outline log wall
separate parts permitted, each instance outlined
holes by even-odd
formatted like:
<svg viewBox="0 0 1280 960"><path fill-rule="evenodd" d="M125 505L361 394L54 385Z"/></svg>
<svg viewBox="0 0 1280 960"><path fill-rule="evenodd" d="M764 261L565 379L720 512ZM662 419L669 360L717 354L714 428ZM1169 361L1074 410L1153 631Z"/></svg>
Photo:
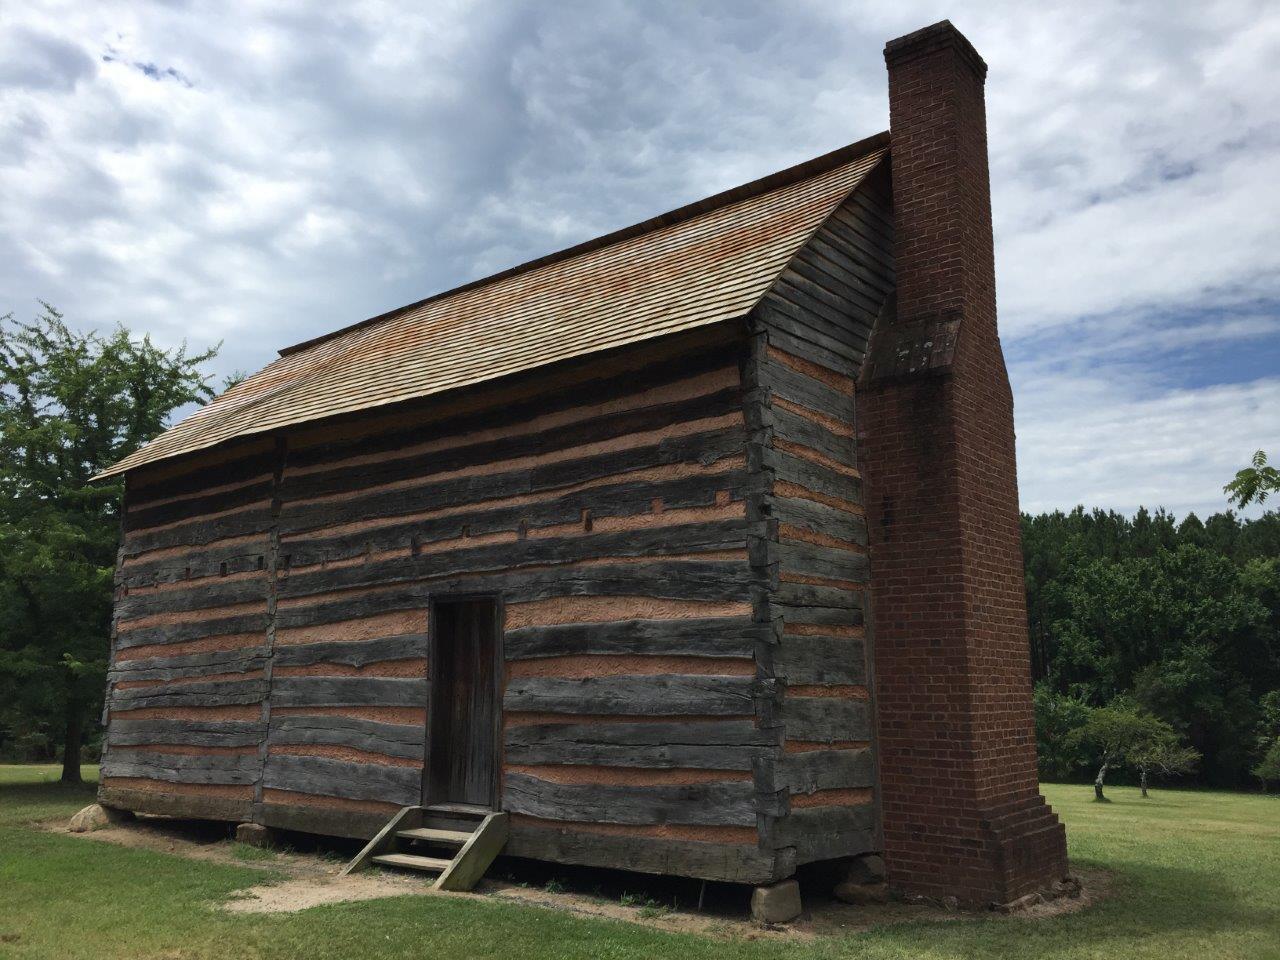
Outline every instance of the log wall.
<svg viewBox="0 0 1280 960"><path fill-rule="evenodd" d="M746 377L755 459L766 482L760 495L759 515L769 518L768 549L776 578L764 616L772 625L777 641L761 671L775 680L777 718L784 728L783 750L772 773L785 815L763 823L763 841L800 864L883 849L879 825L870 660L864 602L870 577L861 478L858 468L855 382L875 321L893 286L887 171L880 170L830 218L780 278L753 314L751 358Z"/></svg>

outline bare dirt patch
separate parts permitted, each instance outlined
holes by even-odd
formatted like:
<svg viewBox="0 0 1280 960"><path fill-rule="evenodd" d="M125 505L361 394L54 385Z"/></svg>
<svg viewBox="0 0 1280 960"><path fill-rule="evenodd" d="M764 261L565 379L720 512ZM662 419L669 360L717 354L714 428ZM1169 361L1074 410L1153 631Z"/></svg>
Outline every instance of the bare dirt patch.
<svg viewBox="0 0 1280 960"><path fill-rule="evenodd" d="M580 916L629 922L667 931L744 940L810 941L853 934L881 926L912 922L961 922L994 916L986 912L951 910L936 905L899 902L870 906L854 906L805 890L805 913L793 923L762 929L752 924L742 901L724 896L701 912L662 904L663 879L624 875L639 893L619 897L615 889L602 890L585 871L581 877L565 867L566 882L524 882L516 874L485 881L472 893L433 892L430 877L372 869L341 878L338 873L352 851L320 847L302 852L287 847L261 853L230 841L230 825L141 816L137 821L82 834L69 834L64 821L47 824L48 829L74 837L269 872L264 882L239 891L219 908L235 913L286 913L332 904L402 896L438 896L493 899L567 912ZM1008 918L1008 922L1032 921L1082 910L1108 895L1112 878L1099 871L1081 871L1082 895L1027 907ZM535 867L535 881L552 866ZM504 875L503 860L493 872Z"/></svg>

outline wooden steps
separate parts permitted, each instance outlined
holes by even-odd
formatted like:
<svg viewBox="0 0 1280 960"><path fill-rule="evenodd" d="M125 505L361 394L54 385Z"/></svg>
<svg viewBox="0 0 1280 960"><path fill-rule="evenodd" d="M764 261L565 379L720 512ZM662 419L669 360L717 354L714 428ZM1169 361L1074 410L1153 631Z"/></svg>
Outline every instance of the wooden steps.
<svg viewBox="0 0 1280 960"><path fill-rule="evenodd" d="M438 874L432 888L444 890L468 890L474 887L505 844L509 830L507 814L465 804L439 804L424 807L415 806L402 808L341 872L344 876L372 864Z"/></svg>
<svg viewBox="0 0 1280 960"><path fill-rule="evenodd" d="M404 853L390 853L376 855L371 858L373 863L381 865L412 869L426 872L443 873L451 864L452 860Z"/></svg>

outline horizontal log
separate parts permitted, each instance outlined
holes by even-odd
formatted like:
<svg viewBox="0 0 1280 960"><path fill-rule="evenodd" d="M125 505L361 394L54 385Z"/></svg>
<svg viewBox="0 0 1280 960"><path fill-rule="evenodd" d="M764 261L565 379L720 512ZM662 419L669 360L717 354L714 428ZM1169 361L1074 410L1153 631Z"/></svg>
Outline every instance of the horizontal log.
<svg viewBox="0 0 1280 960"><path fill-rule="evenodd" d="M503 810L544 819L623 824L683 824L755 826L758 813L777 815L777 797L757 795L751 781L734 781L680 785L649 786L557 783L518 773L507 773L503 779Z"/></svg>
<svg viewBox="0 0 1280 960"><path fill-rule="evenodd" d="M302 666L320 663L330 663L358 667L381 662L426 657L429 645L428 636L424 633L400 635L365 641L339 641L298 644L278 644L274 649L274 664L280 666Z"/></svg>
<svg viewBox="0 0 1280 960"><path fill-rule="evenodd" d="M265 739L265 725L255 721L205 721L158 719L136 720L113 718L107 728L107 741L112 754L119 747L135 745L154 745L165 744L195 746L220 746L233 747L257 745Z"/></svg>
<svg viewBox="0 0 1280 960"><path fill-rule="evenodd" d="M825 607L788 605L780 602L775 598L772 612L786 623L803 624L813 626L833 626L848 627L861 626L864 622L862 609L858 607ZM860 593L850 591L851 597L861 597Z"/></svg>
<svg viewBox="0 0 1280 960"><path fill-rule="evenodd" d="M773 500L773 514L780 524L787 524L855 543L864 547L868 544L865 518L813 500L789 497L777 496Z"/></svg>
<svg viewBox="0 0 1280 960"><path fill-rule="evenodd" d="M655 675L651 676L622 676L576 679L546 678L516 678L508 681L503 702L505 711L513 711L630 716L667 716L690 715L715 716L748 716L754 713L756 699L772 689L769 682L741 677Z"/></svg>
<svg viewBox="0 0 1280 960"><path fill-rule="evenodd" d="M749 601L758 581L746 562L716 562L674 561L653 563L500 574L436 580L407 584L396 589L326 600L322 597L312 605L282 607L277 614L277 628L294 628L348 620L398 610L425 608L431 597L466 594L498 594L511 603L572 596L640 596L664 599L723 601Z"/></svg>
<svg viewBox="0 0 1280 960"><path fill-rule="evenodd" d="M779 846L795 847L797 864L850 856L880 850L873 806L869 803L854 807L835 806L793 809L789 815L776 822L774 829L775 841Z"/></svg>
<svg viewBox="0 0 1280 960"><path fill-rule="evenodd" d="M221 650L172 656L157 656L118 661L109 672L110 679L166 679L158 673L155 677L143 676L152 671L196 671L208 668L206 672L234 672L240 669L242 664L251 663L261 666L268 653L266 645L229 650Z"/></svg>
<svg viewBox="0 0 1280 960"><path fill-rule="evenodd" d="M866 554L799 541L781 542L777 548L777 557L783 571L799 573L812 576L859 582L866 582L869 578L869 560Z"/></svg>
<svg viewBox="0 0 1280 960"><path fill-rule="evenodd" d="M131 474L126 498L129 509L143 508L157 500L189 495L196 495L214 487L251 481L260 476L272 474L277 456L274 448L247 453L243 456L210 465L192 462L190 472L167 477L160 481L138 487Z"/></svg>
<svg viewBox="0 0 1280 960"><path fill-rule="evenodd" d="M754 761L778 751L781 728L758 728L749 719L707 722L645 723L531 724L512 727L506 730L504 759L507 764L571 764L653 768L676 768L750 770Z"/></svg>
<svg viewBox="0 0 1280 960"><path fill-rule="evenodd" d="M418 804L421 798L422 770L416 767L407 767L354 763L309 756L269 755L264 766L262 780L264 788L349 799L375 800L402 805Z"/></svg>
<svg viewBox="0 0 1280 960"><path fill-rule="evenodd" d="M329 808L322 805L302 804L284 804L267 800L260 806L259 821L267 827L332 837L339 837L364 840L372 839L387 822L390 817L386 814Z"/></svg>
<svg viewBox="0 0 1280 960"><path fill-rule="evenodd" d="M764 327L768 331L769 343L786 352L809 360L844 376L856 377L860 366L860 361L838 354L812 343L806 338L774 325L770 325L767 320L762 320ZM759 315L767 317L769 312L758 307Z"/></svg>
<svg viewBox="0 0 1280 960"><path fill-rule="evenodd" d="M339 716L318 716L287 715L271 717L270 725L270 741L273 745L298 744L343 746L398 757L422 759L424 752L425 729L423 725L393 724Z"/></svg>
<svg viewBox="0 0 1280 960"><path fill-rule="evenodd" d="M258 482L183 499L151 507L133 506L125 513L125 531L131 533L153 527L201 517L208 514L218 513L254 504L269 506L273 481L269 475Z"/></svg>
<svg viewBox="0 0 1280 960"><path fill-rule="evenodd" d="M786 635L773 652L773 670L776 677L783 678L790 684L831 684L848 685L865 684L867 680L865 645L863 639L831 636Z"/></svg>
<svg viewBox="0 0 1280 960"><path fill-rule="evenodd" d="M859 349L849 343L836 322L830 319L830 311L792 286L779 282L765 296L757 308L771 334L776 330L804 340L811 344L809 350L787 350L802 356L815 356L817 350L842 358L850 369L857 363L861 353Z"/></svg>
<svg viewBox="0 0 1280 960"><path fill-rule="evenodd" d="M426 706L430 686L427 680L412 678L351 677L278 677L273 680L271 687L271 705L276 706Z"/></svg>
<svg viewBox="0 0 1280 960"><path fill-rule="evenodd" d="M764 459L765 466L773 471L775 479L792 483L813 492L858 504L862 502L862 482L860 478L849 476L818 464L798 457L779 449L765 450Z"/></svg>
<svg viewBox="0 0 1280 960"><path fill-rule="evenodd" d="M159 687L149 687L126 690L112 689L109 701L110 708L114 710L131 710L155 707L190 706L217 706L260 703L266 695L267 685L264 680L242 680L183 684L177 688Z"/></svg>
<svg viewBox="0 0 1280 960"><path fill-rule="evenodd" d="M761 361L759 377L761 383L769 388L774 394L848 424L852 426L855 413L855 403L853 395L840 392L823 382L789 367L777 360L766 357Z"/></svg>
<svg viewBox="0 0 1280 960"><path fill-rule="evenodd" d="M218 540L266 533L270 529L272 518L269 507L254 507L206 520L194 520L163 529L144 530L126 534L123 539L122 548L127 556L160 549L200 546Z"/></svg>
<svg viewBox="0 0 1280 960"><path fill-rule="evenodd" d="M200 676L247 673L264 669L268 661L265 655L261 653L257 656L228 659L218 662L169 667L155 667L135 669L134 664L142 661L123 661L121 666L108 671L108 680L114 683L144 681L197 681Z"/></svg>
<svg viewBox="0 0 1280 960"><path fill-rule="evenodd" d="M266 603L270 586L267 573L263 572L260 576L241 579L195 581L188 587L177 586L160 591L126 596L117 600L115 606L115 616L124 620L140 618L160 613L189 611L255 602Z"/></svg>
<svg viewBox="0 0 1280 960"><path fill-rule="evenodd" d="M258 755L214 755L166 754L115 748L109 750L102 761L101 776L109 777L143 778L177 783L249 785L257 782L261 761Z"/></svg>
<svg viewBox="0 0 1280 960"><path fill-rule="evenodd" d="M767 883L790 875L794 870L794 855L789 851L759 850L755 844L724 844L655 838L605 835L571 828L548 828L516 822L503 854L565 864L616 868L622 864L629 870L649 874L678 876L747 884Z"/></svg>
<svg viewBox="0 0 1280 960"><path fill-rule="evenodd" d="M141 587L180 582L184 580L218 576L225 574L239 574L265 568L269 540L264 536L262 540L248 544L236 543L221 546L217 544L172 556L131 563L117 571L116 582L118 586Z"/></svg>
<svg viewBox="0 0 1280 960"><path fill-rule="evenodd" d="M874 783L874 769L870 748L835 750L815 750L784 754L777 762L776 773L778 786L795 794L808 794L827 789L872 787Z"/></svg>
<svg viewBox="0 0 1280 960"><path fill-rule="evenodd" d="M227 617L219 617L192 622L152 627L134 628L122 627L118 629L115 645L116 649L187 642L211 637L258 633L265 635L269 620L265 610L260 613L239 614Z"/></svg>
<svg viewBox="0 0 1280 960"><path fill-rule="evenodd" d="M787 739L825 743L871 740L870 712L868 703L863 700L834 697L803 697L787 696L782 700L780 715L785 726Z"/></svg>
<svg viewBox="0 0 1280 960"><path fill-rule="evenodd" d="M820 454L838 463L851 467L857 463L854 439L834 432L822 423L775 405L772 410L776 436L816 451Z"/></svg>
<svg viewBox="0 0 1280 960"><path fill-rule="evenodd" d="M511 543L491 544L369 562L361 564L293 573L279 582L279 596L294 597L342 589L507 571L526 566L577 563L602 558L641 557L660 552L697 554L703 552L745 548L747 536L763 534L763 525L736 518L713 522L596 534L578 533L568 537L527 539Z"/></svg>
<svg viewBox="0 0 1280 960"><path fill-rule="evenodd" d="M200 819L233 822L248 822L252 816L252 800L178 793L167 793L102 785L98 791L98 802L106 806L138 813L192 819Z"/></svg>
<svg viewBox="0 0 1280 960"><path fill-rule="evenodd" d="M779 583L772 597L777 603L791 605L830 608L846 607L851 609L860 610L863 604L861 592L842 587L833 587L783 581Z"/></svg>
<svg viewBox="0 0 1280 960"><path fill-rule="evenodd" d="M506 631L503 640L504 656L509 660L570 655L680 655L709 657L742 658L753 656L756 643L772 640L772 629L745 617L726 617L677 620L635 620L606 623L591 623L528 627Z"/></svg>

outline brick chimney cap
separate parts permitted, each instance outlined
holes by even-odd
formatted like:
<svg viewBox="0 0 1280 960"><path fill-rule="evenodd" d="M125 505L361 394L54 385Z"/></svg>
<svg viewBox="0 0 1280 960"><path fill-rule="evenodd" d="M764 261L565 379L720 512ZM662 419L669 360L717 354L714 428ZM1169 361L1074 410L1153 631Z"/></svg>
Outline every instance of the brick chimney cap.
<svg viewBox="0 0 1280 960"><path fill-rule="evenodd" d="M947 19L887 42L884 50L886 64L890 69L904 62L948 48L954 50L961 60L967 63L980 79L986 78L987 65L968 39Z"/></svg>

